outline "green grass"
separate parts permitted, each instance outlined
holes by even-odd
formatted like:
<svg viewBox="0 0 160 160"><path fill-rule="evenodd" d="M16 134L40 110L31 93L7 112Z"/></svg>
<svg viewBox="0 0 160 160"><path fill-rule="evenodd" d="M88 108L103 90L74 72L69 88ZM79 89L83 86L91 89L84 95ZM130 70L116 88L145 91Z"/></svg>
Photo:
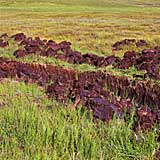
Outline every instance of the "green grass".
<svg viewBox="0 0 160 160"><path fill-rule="evenodd" d="M26 84L22 82L18 82L9 80L3 80L0 85L0 106L4 106L0 110L0 159L14 159L18 160L23 159L33 159L37 160L42 159L61 159L65 160L80 159L91 159L95 160L102 159L143 159L153 159L153 155L159 144L156 141L157 136L155 128L149 132L136 134L132 131L131 126L133 122L133 117L130 118L126 124L121 120L114 119L111 123L107 124L100 122L95 123L92 119L92 114L79 107L78 111L74 111L68 106L64 106L58 102L49 100L46 96L42 88L40 88L33 84Z"/></svg>
<svg viewBox="0 0 160 160"><path fill-rule="evenodd" d="M122 1L116 2L112 0L113 1L108 1L100 0L101 1L94 0L86 0L88 1L82 0L75 0L69 1L65 0L61 1L57 0L50 0L44 1L42 0L37 2L32 0L27 0L23 1L21 0L13 1L11 0L6 2L6 1L1 0L0 2L2 3L2 7L0 7L2 10L3 11L8 10L8 9L12 11L21 11L40 12L80 12L84 11L86 12L90 11L101 12L105 11L108 12L142 12L146 11L150 12L154 11L154 7L155 8L160 12L160 11L158 8L160 5L160 3L155 1L154 2L148 1L144 2L137 2L131 3L128 1ZM145 6L146 7L141 7L141 6Z"/></svg>
<svg viewBox="0 0 160 160"><path fill-rule="evenodd" d="M156 44L160 42L160 37L158 36L160 33L159 27L160 23L159 19L160 13L159 7L160 3L158 0L147 1L141 0L128 1L126 0L115 1L103 0L97 1L99 0L75 0L69 1L65 0L61 1L57 0L38 1L28 0L30 1L15 0L3 1L5 0L0 0L0 10L1 14L0 18L1 28L0 34L6 32L12 34L19 32L23 32L30 36L39 36L43 38L52 39L58 42L62 40L67 40L71 42L73 47L78 50L83 52L92 52L101 55L107 55L114 54L121 55L123 51L117 52L112 52L111 45L117 41L126 38L130 38L145 39L151 42Z"/></svg>
<svg viewBox="0 0 160 160"><path fill-rule="evenodd" d="M0 82L0 159L21 160L41 160L71 160L125 160L152 160L155 152L160 146L156 140L158 127L156 125L152 130L141 133L135 134L131 128L131 126L135 118L131 116L125 124L123 119L114 118L111 123L93 122L92 113L85 110L80 105L78 110L73 111L70 103L64 105L54 100L49 99L44 92L44 89L39 87L35 84L27 84L6 79ZM134 46L124 47L122 51L113 52L111 45L117 41L127 38L146 39L149 43L149 47L160 44L160 19L160 4L159 0L134 0L130 1L126 0L74 0L70 1L66 0L41 0L37 1L33 0L0 0L0 34L6 32L11 35L19 32L23 32L28 36L39 36L45 39L52 39L58 42L65 40L72 42L73 49L83 52L92 52L99 55L109 55L114 54L122 57L124 52L128 49L138 51L143 48L138 49ZM94 66L88 65L73 65L50 57L46 58L32 55L18 60L31 63L52 64L66 68L76 69L81 71L94 70L98 70ZM133 67L126 71L115 69L111 66L101 69L116 75L131 77L136 73L143 75L143 72L139 72ZM8 58L15 60L11 53L18 47L14 45L6 50L1 50L1 55Z"/></svg>

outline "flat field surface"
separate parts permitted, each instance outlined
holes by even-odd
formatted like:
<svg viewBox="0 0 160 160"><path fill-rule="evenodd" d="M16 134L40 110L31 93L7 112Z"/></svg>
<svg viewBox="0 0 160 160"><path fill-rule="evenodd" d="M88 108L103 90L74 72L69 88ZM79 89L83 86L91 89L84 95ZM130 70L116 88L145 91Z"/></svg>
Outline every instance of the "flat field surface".
<svg viewBox="0 0 160 160"><path fill-rule="evenodd" d="M14 0L10 0L6 1L0 0L0 32L2 33L6 32L12 34L19 32L23 32L30 36L39 36L43 38L48 38L52 39L56 41L67 40L71 42L74 48L83 52L92 51L93 53L100 54L104 55L111 54L111 45L115 42L126 38L130 38L145 39L153 42L156 41L160 41L160 4L159 0L135 0L131 1L125 0L114 1L104 0L75 0L69 1L65 0L61 1L57 0L38 0L40 1L26 0L20 1Z"/></svg>

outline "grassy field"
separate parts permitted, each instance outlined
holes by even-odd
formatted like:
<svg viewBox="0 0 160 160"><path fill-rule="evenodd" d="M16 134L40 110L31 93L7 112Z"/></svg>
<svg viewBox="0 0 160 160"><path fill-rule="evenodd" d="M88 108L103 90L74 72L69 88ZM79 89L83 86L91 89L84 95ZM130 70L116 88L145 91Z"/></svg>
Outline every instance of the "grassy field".
<svg viewBox="0 0 160 160"><path fill-rule="evenodd" d="M29 36L40 36L43 38L49 38L53 39L57 41L66 40L70 41L75 49L85 52L92 52L100 55L104 55L111 54L111 45L118 40L125 38L130 38L145 39L153 43L156 43L160 41L160 19L159 21L160 13L160 4L159 0L146 0L148 1L136 0L130 2L126 0L115 1L103 0L98 1L96 0L80 0L69 1L65 0L61 1L50 0L44 1L42 0L37 2L32 0L18 1L16 0L12 1L10 0L6 1L0 0L0 20L1 28L0 32L2 33L6 32L10 34L16 33L21 31L25 33Z"/></svg>
<svg viewBox="0 0 160 160"><path fill-rule="evenodd" d="M151 159L158 145L156 141L157 135L155 129L145 134L139 133L138 137L132 130L131 126L133 122L133 116L128 120L128 124L122 121L114 119L111 123L107 124L100 122L94 123L92 120L92 114L85 111L80 108L76 111L71 110L69 106L70 104L65 108L62 104L49 100L46 96L42 88L37 87L36 85L26 84L22 82L18 82L11 80L3 80L0 85L0 106L2 107L0 111L0 154L0 159L15 159L19 160L24 159L61 159L65 160L74 159L91 159L95 160L100 159L141 159Z"/></svg>
<svg viewBox="0 0 160 160"><path fill-rule="evenodd" d="M94 160L121 160L125 159L146 160L152 160L155 152L160 146L156 140L158 135L156 126L150 131L143 133L136 134L132 131L131 126L133 122L133 116L125 123L121 120L114 119L111 123L107 124L100 122L94 123L92 119L92 114L80 108L77 112L70 109L70 102L66 106L48 98L43 89L33 84L27 84L9 79L4 79L0 81L0 159L31 160L29 159L38 160ZM84 53L91 52L100 55L108 55L115 54L121 56L127 48L121 51L113 52L111 46L115 42L127 38L146 39L150 46L160 43L160 0L134 0L130 1L126 0L74 0L70 1L66 0L41 0L37 1L31 0L0 0L0 34L6 32L10 35L19 32L23 32L28 36L38 36L48 39L52 39L58 42L62 40L66 40L72 43L73 48ZM43 58L31 56L20 60L37 63L50 63L69 68L74 68L75 66L68 63L48 58ZM75 69L82 70L96 70L95 66L87 65L78 65ZM11 49L4 56L15 59L11 55ZM138 48L131 48L136 50ZM128 71L126 74L130 74Z"/></svg>

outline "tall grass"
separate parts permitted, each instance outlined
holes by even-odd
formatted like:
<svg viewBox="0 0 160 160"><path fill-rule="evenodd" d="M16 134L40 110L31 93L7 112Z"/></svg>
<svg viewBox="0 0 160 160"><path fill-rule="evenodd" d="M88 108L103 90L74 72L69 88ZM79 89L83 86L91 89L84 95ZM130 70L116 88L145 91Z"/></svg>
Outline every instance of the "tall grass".
<svg viewBox="0 0 160 160"><path fill-rule="evenodd" d="M0 159L14 159L18 160L23 159L37 159L35 160L44 159L53 159L57 160L61 159L65 160L76 159L82 160L115 159L153 159L153 153L158 147L156 130L149 131L145 133L140 133L136 135L131 128L133 121L133 117L129 118L128 122L124 123L123 119L119 120L113 117L113 121L107 124L100 121L94 122L93 121L92 113L85 110L80 106L78 110L74 111L68 107L47 98L43 90L35 85L27 85L22 82L18 83L14 81L5 80L0 83L0 94L1 98L0 105L4 108L0 110Z"/></svg>

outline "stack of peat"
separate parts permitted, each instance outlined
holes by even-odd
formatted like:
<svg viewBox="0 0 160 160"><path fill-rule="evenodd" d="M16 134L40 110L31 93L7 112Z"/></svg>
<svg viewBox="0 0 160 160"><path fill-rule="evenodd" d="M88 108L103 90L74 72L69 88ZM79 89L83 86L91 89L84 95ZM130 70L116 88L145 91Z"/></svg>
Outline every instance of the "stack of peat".
<svg viewBox="0 0 160 160"><path fill-rule="evenodd" d="M48 95L64 103L68 102L70 99L74 104L75 109L80 102L85 107L93 111L94 117L105 121L110 121L115 113L120 118L125 112L131 114L133 108L136 109L137 120L134 127L144 129L152 127L154 123L160 123L160 85L154 84L149 80L144 81L136 80L132 80L126 77L120 77L112 75L111 74L99 71L95 72L79 72L72 70L64 69L56 66L48 65L31 64L27 63L9 60L1 57L0 60L0 78L14 78L28 82L37 83L42 86L45 86ZM58 44L51 40L42 40L37 36L34 40L30 37L28 38L22 33L9 37L6 33L0 37L0 47L4 48L9 46L9 39L14 39L22 49L18 49L13 53L17 58L32 54L37 54L41 56L52 56L69 62L78 64L85 63L91 64L99 67L106 66L111 64L117 68L126 69L133 65L135 65L139 70L144 69L147 71L146 76L150 76L151 78L159 80L160 79L159 75L160 53L160 48L156 47L153 49L148 49L144 50L139 54L133 51L129 51L124 54L124 58L122 60L118 57L113 56L105 57L89 54L81 54L80 52L74 51L70 48L71 43L64 41ZM50 81L53 84L49 85Z"/></svg>

